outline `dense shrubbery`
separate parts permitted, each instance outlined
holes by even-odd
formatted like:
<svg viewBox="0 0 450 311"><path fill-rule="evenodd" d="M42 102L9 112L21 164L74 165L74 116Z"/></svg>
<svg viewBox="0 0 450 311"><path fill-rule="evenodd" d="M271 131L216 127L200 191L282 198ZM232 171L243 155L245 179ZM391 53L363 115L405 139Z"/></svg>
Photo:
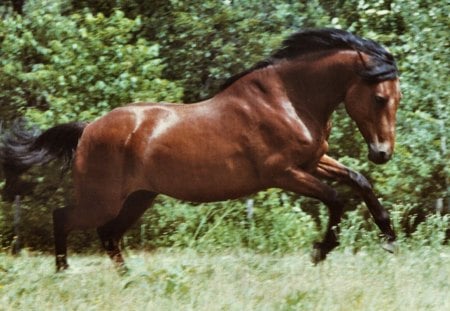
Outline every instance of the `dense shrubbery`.
<svg viewBox="0 0 450 311"><path fill-rule="evenodd" d="M382 168L369 164L366 158L366 148L356 128L341 108L334 116L335 125L330 144L330 154L368 176L393 216L400 237L418 245L444 243L449 231L449 217L435 213L437 199L443 199L445 213L449 203L449 154L447 150L449 113L448 20L449 4L427 1L405 2L400 0L338 1L316 0L292 4L279 0L263 4L259 1L207 1L191 3L180 1L115 1L113 6L107 1L27 0L20 16L4 4L0 10L0 114L4 126L18 116L24 115L43 128L62 122L77 120L92 120L113 108L134 101L195 101L213 94L226 77L238 72L267 56L286 34L305 27L341 27L384 43L396 56L402 74L401 80L404 97L398 116L398 140L394 159ZM126 244L151 248L161 246L194 246L202 249L242 246L264 251L287 251L309 245L322 234L328 218L325 209L311 200L294 198L274 189L254 195L254 217L247 219L246 200L209 204L193 205L162 197L125 239ZM29 247L44 249L51 248L51 209L67 205L70 200L63 188L58 188L60 178L56 164L47 168L36 169L26 176L38 184L33 194L22 199L22 232ZM349 204L349 210L341 226L341 240L344 246L358 248L371 245L379 233L356 197L343 187L342 191ZM11 244L13 211L11 203L0 202L0 242L5 248ZM73 237L72 245L79 249L92 243L93 232Z"/></svg>
<svg viewBox="0 0 450 311"><path fill-rule="evenodd" d="M8 16L0 22L0 28L3 36L0 74L2 118L7 120L13 116L25 114L38 124L44 126L76 120L91 120L115 107L134 101L178 101L182 94L182 89L174 83L161 78L161 73L165 65L159 55L159 44L149 42L142 38L136 38L135 34L143 24L139 17L133 20L127 18L118 10L107 19L100 13L94 16L90 13L76 13L69 16L61 16L43 8L30 12L26 16L14 15Z"/></svg>

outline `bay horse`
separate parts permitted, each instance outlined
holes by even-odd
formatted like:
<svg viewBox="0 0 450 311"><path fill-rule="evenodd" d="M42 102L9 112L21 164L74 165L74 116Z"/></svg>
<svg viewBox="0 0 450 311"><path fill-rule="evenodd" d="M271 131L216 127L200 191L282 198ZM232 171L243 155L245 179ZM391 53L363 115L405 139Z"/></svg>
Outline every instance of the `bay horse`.
<svg viewBox="0 0 450 311"><path fill-rule="evenodd" d="M344 103L347 112L356 123L368 146L368 159L377 164L387 163L394 150L396 113L401 97L397 67L393 56L378 43L339 29L311 29L297 32L287 38L269 58L230 78L216 95L209 99L189 105L161 103L135 103L115 109L91 123L70 123L55 126L38 135L25 135L19 127L3 140L2 159L9 172L10 180L33 165L46 163L58 157L73 158L72 166L75 200L74 206L54 210L53 217L57 271L68 269L66 239L70 231L96 228L103 246L116 265L124 268L124 261L118 243L125 232L147 209L158 194L164 194L177 199L195 202L209 202L239 198L269 188L275 187L320 200L328 207L329 221L323 241L314 244L312 259L316 263L324 259L330 251L338 245L337 227L343 212L343 205L336 191L320 179L336 180L349 185L362 197L384 237L388 250L392 250L395 236L388 213L375 196L371 185L363 175L343 165L326 154L331 127L330 116L340 103Z"/></svg>

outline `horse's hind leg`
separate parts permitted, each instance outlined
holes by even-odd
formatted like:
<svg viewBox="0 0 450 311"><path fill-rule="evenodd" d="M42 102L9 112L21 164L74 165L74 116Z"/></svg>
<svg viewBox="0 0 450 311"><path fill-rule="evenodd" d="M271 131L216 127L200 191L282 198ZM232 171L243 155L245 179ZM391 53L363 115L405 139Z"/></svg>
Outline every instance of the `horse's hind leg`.
<svg viewBox="0 0 450 311"><path fill-rule="evenodd" d="M113 220L98 228L97 227L97 232L100 239L103 247L116 266L120 269L125 269L125 263L120 250L119 243L120 237L118 240L114 233L114 228L116 224L116 219Z"/></svg>
<svg viewBox="0 0 450 311"><path fill-rule="evenodd" d="M119 246L119 242L123 235L142 215L150 206L157 194L146 191L138 191L131 194L126 200L120 212L117 217L97 229L98 234L101 241L102 245L118 269L122 272L126 271L124 260Z"/></svg>
<svg viewBox="0 0 450 311"><path fill-rule="evenodd" d="M57 272L61 271L66 270L69 266L67 262L67 237L68 233L67 226L66 221L67 223L67 208L61 208L53 211L53 223L55 247L56 269Z"/></svg>

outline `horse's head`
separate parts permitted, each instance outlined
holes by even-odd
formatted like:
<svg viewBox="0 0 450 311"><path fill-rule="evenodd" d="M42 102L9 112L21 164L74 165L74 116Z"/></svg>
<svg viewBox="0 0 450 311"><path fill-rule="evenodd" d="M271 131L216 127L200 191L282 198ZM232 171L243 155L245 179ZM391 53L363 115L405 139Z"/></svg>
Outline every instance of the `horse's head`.
<svg viewBox="0 0 450 311"><path fill-rule="evenodd" d="M373 162L377 164L382 164L387 162L391 157L394 149L395 137L396 112L399 105L401 94L399 84L399 79L395 78L378 82L368 82L363 79L358 79L348 90L345 99L345 106L348 113L352 119L356 122L359 129L368 145L369 151L368 157Z"/></svg>

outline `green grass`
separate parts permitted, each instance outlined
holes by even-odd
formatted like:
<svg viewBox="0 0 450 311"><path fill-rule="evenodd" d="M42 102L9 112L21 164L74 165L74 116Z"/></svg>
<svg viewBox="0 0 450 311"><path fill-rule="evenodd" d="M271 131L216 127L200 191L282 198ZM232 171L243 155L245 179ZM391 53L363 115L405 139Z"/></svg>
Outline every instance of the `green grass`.
<svg viewBox="0 0 450 311"><path fill-rule="evenodd" d="M407 249L394 256L377 249L355 254L342 250L333 252L323 264L314 267L310 262L309 254L301 252L280 255L260 254L244 250L215 253L201 253L188 249L166 249L151 253L139 252L127 252L126 257L130 271L128 275L121 277L115 272L108 258L98 255L72 255L70 259L71 269L64 273L55 275L52 256L26 253L17 258L0 253L0 310L209 310L397 310L450 310L450 246L437 248Z"/></svg>

